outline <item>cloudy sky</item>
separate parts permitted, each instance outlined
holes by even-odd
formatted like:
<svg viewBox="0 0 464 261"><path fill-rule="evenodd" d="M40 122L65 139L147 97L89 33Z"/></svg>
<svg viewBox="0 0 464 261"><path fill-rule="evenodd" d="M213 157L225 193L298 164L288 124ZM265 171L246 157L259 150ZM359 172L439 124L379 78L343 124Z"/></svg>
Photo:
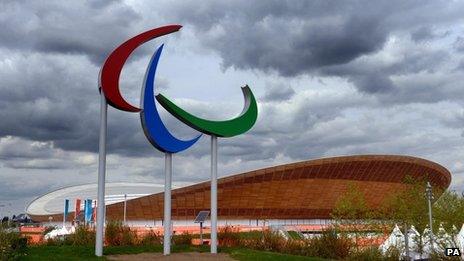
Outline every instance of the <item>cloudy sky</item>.
<svg viewBox="0 0 464 261"><path fill-rule="evenodd" d="M123 41L145 30L168 24L182 24L181 31L145 44L130 57L121 76L121 92L131 103L138 104L145 70L151 55L160 44L165 43L157 74L157 89L196 115L212 119L227 119L239 113L243 105L243 98L239 87L249 83L259 102L259 118L253 130L239 137L219 140L219 175L223 176L267 166L315 158L354 154L400 154L418 156L440 163L453 173L452 189L464 191L464 1L437 0L423 1L388 0L384 1L150 1L0 1L0 206L0 216L7 211L22 212L30 200L51 190L65 186L96 182L99 121L99 98L97 83L99 70L106 56ZM109 108L107 181L163 182L164 155L152 148L143 134L138 114L122 112ZM194 147L175 156L173 180L178 183L198 182L209 178L209 138L204 136ZM175 135L181 138L192 138L196 133L163 111L162 117Z"/></svg>

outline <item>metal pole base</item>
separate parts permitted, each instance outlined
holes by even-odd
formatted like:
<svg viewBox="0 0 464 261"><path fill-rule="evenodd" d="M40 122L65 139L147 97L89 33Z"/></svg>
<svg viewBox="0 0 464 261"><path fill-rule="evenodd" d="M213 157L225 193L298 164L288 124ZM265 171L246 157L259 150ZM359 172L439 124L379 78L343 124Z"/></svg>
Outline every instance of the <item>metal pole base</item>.
<svg viewBox="0 0 464 261"><path fill-rule="evenodd" d="M164 234L163 255L170 255L171 235L171 189L172 167L172 153L165 153L165 180L164 203L164 217L163 226Z"/></svg>
<svg viewBox="0 0 464 261"><path fill-rule="evenodd" d="M211 253L216 254L217 252L217 137L213 135L211 138L211 217L210 215L211 221Z"/></svg>
<svg viewBox="0 0 464 261"><path fill-rule="evenodd" d="M99 159L98 180L97 215L96 232L95 255L101 257L103 254L104 226L105 224L105 186L106 164L106 146L107 124L107 102L102 90L101 94L100 125L99 150Z"/></svg>

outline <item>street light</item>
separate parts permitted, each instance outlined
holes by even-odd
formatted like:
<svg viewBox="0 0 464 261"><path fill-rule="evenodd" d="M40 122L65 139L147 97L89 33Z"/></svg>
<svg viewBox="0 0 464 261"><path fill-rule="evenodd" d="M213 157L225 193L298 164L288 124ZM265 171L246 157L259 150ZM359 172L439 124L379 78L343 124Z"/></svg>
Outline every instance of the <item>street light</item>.
<svg viewBox="0 0 464 261"><path fill-rule="evenodd" d="M123 215L124 225L128 225L126 224L126 220L127 204L127 194L124 194L124 208Z"/></svg>
<svg viewBox="0 0 464 261"><path fill-rule="evenodd" d="M433 225L432 214L432 204L433 196L432 187L430 183L431 182L427 182L426 191L426 195L428 200L429 216L430 237L430 244L432 252L434 251L433 240L433 228L432 223Z"/></svg>

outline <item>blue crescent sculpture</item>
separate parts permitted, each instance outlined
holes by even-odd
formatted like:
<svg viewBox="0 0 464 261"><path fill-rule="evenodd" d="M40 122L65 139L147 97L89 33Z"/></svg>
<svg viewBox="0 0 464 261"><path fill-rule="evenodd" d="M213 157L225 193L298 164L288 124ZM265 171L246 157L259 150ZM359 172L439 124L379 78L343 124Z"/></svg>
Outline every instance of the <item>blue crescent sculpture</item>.
<svg viewBox="0 0 464 261"><path fill-rule="evenodd" d="M162 152L172 153L176 153L187 149L195 143L202 135L201 134L190 140L180 140L173 136L167 129L162 121L158 112L154 98L154 84L157 65L164 45L163 43L157 50L151 59L145 75L141 98L141 106L142 110L140 114L142 124L145 135L152 145Z"/></svg>

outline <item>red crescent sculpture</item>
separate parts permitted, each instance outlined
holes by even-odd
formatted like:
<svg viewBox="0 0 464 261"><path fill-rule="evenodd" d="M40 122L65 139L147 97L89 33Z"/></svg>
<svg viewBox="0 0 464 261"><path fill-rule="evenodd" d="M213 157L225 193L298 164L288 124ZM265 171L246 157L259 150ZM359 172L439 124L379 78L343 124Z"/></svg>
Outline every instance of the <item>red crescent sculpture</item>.
<svg viewBox="0 0 464 261"><path fill-rule="evenodd" d="M107 100L108 104L117 109L129 112L139 112L141 109L130 104L122 97L119 88L119 80L121 71L126 61L132 52L139 46L148 41L158 37L178 31L183 26L179 25L169 25L150 30L142 33L128 40L119 46L108 56L101 69L99 77L99 88L101 88Z"/></svg>

